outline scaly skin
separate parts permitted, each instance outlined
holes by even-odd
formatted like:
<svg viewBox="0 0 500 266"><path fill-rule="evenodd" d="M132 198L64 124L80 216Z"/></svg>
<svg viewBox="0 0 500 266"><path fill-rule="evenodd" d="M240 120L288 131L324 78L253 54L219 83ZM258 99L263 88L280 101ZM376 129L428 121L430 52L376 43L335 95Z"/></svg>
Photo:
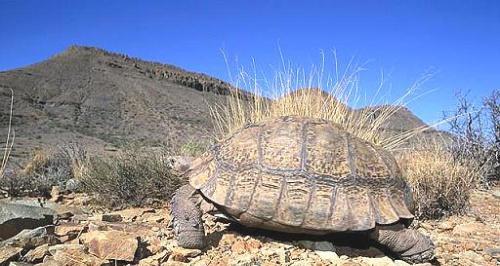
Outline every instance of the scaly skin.
<svg viewBox="0 0 500 266"><path fill-rule="evenodd" d="M406 228L401 224L396 224L392 225L382 226L378 225L370 235L371 238L388 248L403 260L412 263L420 263L427 262L433 259L435 247L433 243L429 237L420 233L418 231Z"/></svg>
<svg viewBox="0 0 500 266"><path fill-rule="evenodd" d="M204 230L202 218L201 219L202 213L200 209L201 196L197 192L191 185L187 184L177 190L172 200L172 211L174 232L179 246L186 248L192 248L201 249L206 246L206 238Z"/></svg>

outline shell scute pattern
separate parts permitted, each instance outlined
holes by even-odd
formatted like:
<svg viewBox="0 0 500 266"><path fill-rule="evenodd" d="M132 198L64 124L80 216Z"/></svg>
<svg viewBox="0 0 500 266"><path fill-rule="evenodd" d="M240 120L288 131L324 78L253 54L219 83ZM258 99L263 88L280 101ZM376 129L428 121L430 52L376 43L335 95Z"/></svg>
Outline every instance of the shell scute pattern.
<svg viewBox="0 0 500 266"><path fill-rule="evenodd" d="M215 146L199 167L190 174L190 182L203 193L205 197L224 208L236 218L256 226L284 231L292 231L298 228L321 231L358 231L371 229L377 224L391 224L402 218L411 220L412 216L407 184L401 179L401 173L393 157L385 151L349 134L336 125L319 119L292 117L283 117L250 126L241 130Z"/></svg>

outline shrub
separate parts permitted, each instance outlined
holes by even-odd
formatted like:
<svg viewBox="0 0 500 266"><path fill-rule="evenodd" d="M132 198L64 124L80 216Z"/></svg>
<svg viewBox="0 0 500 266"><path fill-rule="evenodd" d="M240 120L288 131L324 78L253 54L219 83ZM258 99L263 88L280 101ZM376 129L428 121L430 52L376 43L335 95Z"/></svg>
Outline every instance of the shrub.
<svg viewBox="0 0 500 266"><path fill-rule="evenodd" d="M481 166L472 160L466 160L455 158L452 149L438 142L430 144L425 144L420 147L416 147L400 154L397 157L404 176L409 183L412 189L415 202L415 213L417 217L422 219L429 218L437 218L448 215L455 214L461 214L465 212L468 206L469 198L472 189L476 187L480 178L479 171Z"/></svg>
<svg viewBox="0 0 500 266"><path fill-rule="evenodd" d="M49 196L52 186L60 186L64 187L68 180L74 178L79 179L82 175L84 163L87 159L85 150L81 146L75 145L65 145L54 151L49 151L41 149L35 150L31 159L21 171L11 173L0 180L0 186L6 191L9 196L21 196L25 195L38 196Z"/></svg>
<svg viewBox="0 0 500 266"><path fill-rule="evenodd" d="M147 205L148 199L170 199L176 189L180 187L184 181L172 172L168 165L166 156L152 153L146 153L133 150L125 150L115 157L109 158L92 158L89 160L81 180L84 192L96 195L100 201L109 207L118 207Z"/></svg>
<svg viewBox="0 0 500 266"><path fill-rule="evenodd" d="M443 114L449 122L450 131L454 134L454 143L452 153L454 158L458 160L472 160L481 166L479 175L481 176L480 180L483 185L488 185L490 181L500 181L500 90L494 90L491 95L483 99L480 106L475 106L467 96L467 94L457 93L457 98L458 102L456 110Z"/></svg>

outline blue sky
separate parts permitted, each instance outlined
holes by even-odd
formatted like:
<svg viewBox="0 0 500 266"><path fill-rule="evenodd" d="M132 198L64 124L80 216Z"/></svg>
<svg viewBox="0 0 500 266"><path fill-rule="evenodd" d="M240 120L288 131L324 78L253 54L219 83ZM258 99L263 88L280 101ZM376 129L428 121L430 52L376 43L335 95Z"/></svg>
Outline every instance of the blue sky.
<svg viewBox="0 0 500 266"><path fill-rule="evenodd" d="M385 94L389 102L403 94L410 85L428 71L434 73L433 78L424 84L417 93L420 97L407 105L426 122L440 120L442 111L454 107L454 91L469 90L472 97L477 100L500 87L500 1L494 1L189 1L56 1L0 0L0 71L21 67L43 60L73 44L94 46L144 59L167 63L229 80L221 48L228 56L232 66L238 62L247 66L255 58L258 69L270 77L280 65L280 47L286 59L301 67L307 68L312 64L320 64L320 51L336 50L341 66L345 67L351 57L364 64L366 70L361 75L361 94L372 95L378 86L381 70L386 74Z"/></svg>

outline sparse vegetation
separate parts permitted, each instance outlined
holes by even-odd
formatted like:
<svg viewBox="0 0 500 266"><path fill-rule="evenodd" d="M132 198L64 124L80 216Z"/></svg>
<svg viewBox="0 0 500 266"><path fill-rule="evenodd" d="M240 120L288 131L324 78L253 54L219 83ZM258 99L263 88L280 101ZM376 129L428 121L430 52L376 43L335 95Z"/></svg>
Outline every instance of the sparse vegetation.
<svg viewBox="0 0 500 266"><path fill-rule="evenodd" d="M191 156L193 157L201 155L202 153L206 151L208 144L200 142L201 141L190 140L185 143L180 147L179 152L181 155L186 156Z"/></svg>
<svg viewBox="0 0 500 266"><path fill-rule="evenodd" d="M110 207L117 207L147 205L149 199L170 199L176 189L182 184L183 180L172 172L167 163L167 156L150 153L141 152L131 149L122 151L119 155L112 158L91 158L81 180L84 191L96 195L103 200L99 201Z"/></svg>
<svg viewBox="0 0 500 266"><path fill-rule="evenodd" d="M480 106L475 106L470 99L468 99L467 94L457 93L458 104L456 110L444 114L449 122L450 130L455 136L453 148L453 157L458 160L468 160L473 161L480 165L479 173L482 185L487 185L491 181L500 181L500 90L494 90L489 96L483 99Z"/></svg>
<svg viewBox="0 0 500 266"><path fill-rule="evenodd" d="M5 142L5 146L3 147L2 158L0 166L0 181L3 179L7 165L8 160L14 143L14 137L15 139L12 129L12 116L13 112L14 94L12 89L10 89L11 95L10 106L8 120L7 133Z"/></svg>
<svg viewBox="0 0 500 266"><path fill-rule="evenodd" d="M262 96L262 88L258 81L260 79L241 70L235 86L253 90L256 97L248 98L236 93L231 94L226 105L219 105L211 108L212 117L218 131L218 138L223 138L248 123L254 123L278 116L302 116L319 118L331 121L340 125L347 131L356 136L391 150L396 148L406 140L429 128L424 127L401 133L397 136L389 136L382 134L381 129L385 122L395 113L402 108L405 100L420 84L429 78L428 74L411 86L404 95L391 105L377 105L373 100L368 105L373 107L354 111L347 105L355 103L360 99L355 95L358 90L359 73L362 68L348 68L342 76L337 73L334 78L325 75L323 67L314 70L308 75L300 71L293 71L289 64L282 72L278 72L272 84L268 85L265 90L271 94L271 99ZM383 82L381 82L377 94L382 90Z"/></svg>
<svg viewBox="0 0 500 266"><path fill-rule="evenodd" d="M473 160L455 157L450 147L446 147L440 142L432 142L406 151L397 156L399 164L402 169L404 176L412 188L416 206L415 213L417 217L422 219L431 218L439 218L443 216L454 214L463 214L466 210L468 206L470 193L476 186L480 178L480 170L481 166Z"/></svg>
<svg viewBox="0 0 500 266"><path fill-rule="evenodd" d="M42 149L38 149L34 151L31 159L22 170L5 176L0 182L0 188L6 191L9 196L21 196L25 195L40 196L48 196L53 185L65 187L66 181L73 178L80 179L84 170L84 166L87 159L86 153L83 148L77 145L65 145L54 151L47 151Z"/></svg>

